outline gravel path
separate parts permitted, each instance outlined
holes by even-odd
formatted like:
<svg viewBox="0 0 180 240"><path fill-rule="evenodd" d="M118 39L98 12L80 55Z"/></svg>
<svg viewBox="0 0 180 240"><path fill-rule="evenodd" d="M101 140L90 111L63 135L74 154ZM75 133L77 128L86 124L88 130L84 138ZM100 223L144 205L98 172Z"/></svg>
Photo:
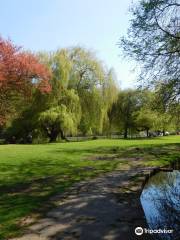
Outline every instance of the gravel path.
<svg viewBox="0 0 180 240"><path fill-rule="evenodd" d="M82 182L75 185L64 194L55 197L51 200L58 206L55 208L48 212L45 217L39 220L31 226L23 237L13 239L16 240L95 240L126 240L147 239L151 239L147 233L140 236L135 235L134 230L136 226L146 227L146 223L139 199L143 180L145 175L149 173L150 169L136 168L134 163L134 169L132 166L130 170L119 170L112 173L109 173L89 181L90 182Z"/></svg>

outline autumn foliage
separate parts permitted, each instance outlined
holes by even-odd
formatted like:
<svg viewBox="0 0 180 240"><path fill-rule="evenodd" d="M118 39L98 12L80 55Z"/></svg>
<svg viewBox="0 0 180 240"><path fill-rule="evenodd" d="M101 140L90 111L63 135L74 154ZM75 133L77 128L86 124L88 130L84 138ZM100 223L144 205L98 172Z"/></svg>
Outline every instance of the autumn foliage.
<svg viewBox="0 0 180 240"><path fill-rule="evenodd" d="M50 92L51 88L49 83L50 73L48 69L42 64L38 60L34 55L23 50L22 48L15 45L9 40L5 40L0 37L0 126L5 120L5 115L2 111L8 111L2 107L6 105L6 100L9 94L13 91L24 94L24 95L28 95L32 87L37 87L41 92L46 93Z"/></svg>

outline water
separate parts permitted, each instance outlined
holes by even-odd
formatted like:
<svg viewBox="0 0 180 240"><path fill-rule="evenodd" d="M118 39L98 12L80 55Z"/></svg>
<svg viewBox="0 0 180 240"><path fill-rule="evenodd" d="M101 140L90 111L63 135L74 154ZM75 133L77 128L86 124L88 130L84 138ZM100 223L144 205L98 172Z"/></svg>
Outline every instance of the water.
<svg viewBox="0 0 180 240"><path fill-rule="evenodd" d="M154 239L173 240L180 240L180 171L175 170L171 172L160 172L156 174L150 178L145 186L141 195L141 202L145 215L149 228L150 229L173 229L173 233L153 234Z"/></svg>

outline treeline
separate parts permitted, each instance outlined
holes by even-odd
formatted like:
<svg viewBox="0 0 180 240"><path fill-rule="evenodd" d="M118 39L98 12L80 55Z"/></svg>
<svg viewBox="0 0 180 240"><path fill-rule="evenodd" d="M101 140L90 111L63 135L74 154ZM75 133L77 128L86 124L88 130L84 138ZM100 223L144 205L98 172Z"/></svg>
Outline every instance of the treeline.
<svg viewBox="0 0 180 240"><path fill-rule="evenodd" d="M136 135L139 133L144 132L144 136L149 137L149 136L166 135L166 133L176 133L179 131L180 115L180 106L177 98L177 101L170 102L166 92L164 92L164 86L159 85L152 91L146 89L136 90L120 90L118 94L117 99L112 105L111 109L109 111L109 119L111 119L111 123L112 128L116 126L124 136L125 139L130 135Z"/></svg>
<svg viewBox="0 0 180 240"><path fill-rule="evenodd" d="M121 134L126 138L130 135L145 131L147 136L150 136L150 131L161 131L165 134L166 131L178 131L179 127L179 113L180 109L177 100L170 103L160 83L153 91L145 89L133 90L123 90L119 89L114 71L105 67L102 62L98 60L94 53L83 48L78 47L62 49L50 53L40 52L36 56L18 49L10 42L1 39L0 49L1 57L0 92L0 128L1 138L10 143L26 143L46 141L53 142L59 139L67 140L67 136L74 136L105 135L109 136L115 132ZM2 50L8 48L6 52ZM11 50L11 54L7 51Z"/></svg>

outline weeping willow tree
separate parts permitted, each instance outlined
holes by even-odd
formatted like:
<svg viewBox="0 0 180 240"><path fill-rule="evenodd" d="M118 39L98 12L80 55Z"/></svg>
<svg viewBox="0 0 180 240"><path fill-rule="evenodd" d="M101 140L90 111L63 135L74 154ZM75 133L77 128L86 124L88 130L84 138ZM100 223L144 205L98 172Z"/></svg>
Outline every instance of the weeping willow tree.
<svg viewBox="0 0 180 240"><path fill-rule="evenodd" d="M56 141L57 137L59 136L63 139L67 140L66 135L67 134L77 134L77 129L81 116L81 111L79 101L79 97L75 94L73 90L66 91L66 94L63 95L61 103L59 103L56 107L52 107L40 113L39 120L40 126L51 142Z"/></svg>
<svg viewBox="0 0 180 240"><path fill-rule="evenodd" d="M74 88L77 92L79 96L81 105L82 112L82 116L81 121L79 126L80 130L84 134L100 134L103 132L105 124L107 121L107 112L108 108L112 103L117 93L117 89L115 79L115 75L112 70L108 72L105 67L101 61L97 59L96 55L91 51L81 48L69 48L69 57L72 63L71 75L69 82L69 87Z"/></svg>
<svg viewBox="0 0 180 240"><path fill-rule="evenodd" d="M103 132L104 127L108 120L107 115L107 110L113 102L117 93L117 89L115 79L115 75L112 70L107 71L101 61L99 61L93 52L79 47L62 49L52 53L43 53L39 54L40 60L49 67L52 73L51 86L52 84L52 91L49 95L49 108L53 108L54 113L54 107L58 107L62 105L66 106L68 113L70 108L71 113L74 111L78 112L77 118L79 122L78 127L80 133L84 134L98 134ZM72 106L72 102L73 96L69 97L72 93L80 99L74 102L79 111L76 110L71 111Z"/></svg>
<svg viewBox="0 0 180 240"><path fill-rule="evenodd" d="M41 62L47 66L51 70L52 74L52 76L50 80L51 87L52 89L50 94L49 95L51 104L53 102L55 103L60 100L63 93L64 90L67 89L68 83L70 78L70 74L72 66L71 61L69 61L67 49L61 49L54 52L49 52L51 53L43 52L38 53L38 56Z"/></svg>
<svg viewBox="0 0 180 240"><path fill-rule="evenodd" d="M107 72L105 80L102 87L103 101L103 106L104 106L102 110L103 112L103 121L102 123L103 127L103 131L108 135L112 133L113 126L112 119L111 115L108 113L112 111L111 110L113 105L117 100L119 91L119 89L117 85L116 75L114 71L114 69L111 69Z"/></svg>
<svg viewBox="0 0 180 240"><path fill-rule="evenodd" d="M98 60L94 53L91 51L78 47L74 47L76 48L68 48L69 58L72 63L72 67L71 76L69 84L70 87L75 89L79 92L83 90L90 90L96 86L100 85L103 83L104 79L104 70L103 65L100 60Z"/></svg>
<svg viewBox="0 0 180 240"><path fill-rule="evenodd" d="M39 53L38 55L41 61L49 67L52 73L52 77L50 81L52 89L51 93L49 95L48 100L49 104L46 110L40 113L39 117L39 121L41 128L50 140L50 142L55 141L59 135L62 139L66 139L66 134L77 134L77 128L79 124L81 116L81 109L79 97L77 93L72 89L68 88L69 81L72 67L72 64L69 58L67 49L60 49L55 52L51 53Z"/></svg>

